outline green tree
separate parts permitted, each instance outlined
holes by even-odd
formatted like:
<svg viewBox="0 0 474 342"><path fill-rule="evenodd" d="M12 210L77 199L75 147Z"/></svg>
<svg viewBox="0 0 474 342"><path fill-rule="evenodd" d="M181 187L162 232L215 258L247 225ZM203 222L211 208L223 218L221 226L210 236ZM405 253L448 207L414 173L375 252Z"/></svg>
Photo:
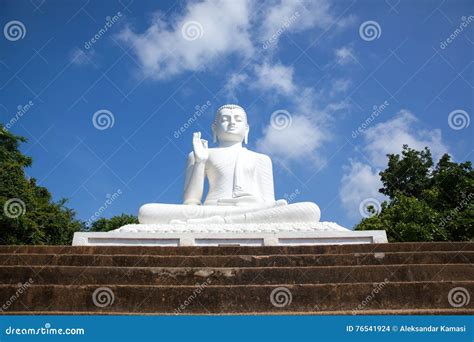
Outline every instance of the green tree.
<svg viewBox="0 0 474 342"><path fill-rule="evenodd" d="M431 153L427 147L422 151L418 151L410 149L405 145L402 152L402 157L397 154L388 155L388 168L384 171L380 172L381 180L384 186L378 191L387 196L393 198L397 192L407 196L411 196L419 198L424 190L430 187L430 176L429 178L430 169L433 165Z"/></svg>
<svg viewBox="0 0 474 342"><path fill-rule="evenodd" d="M129 224L137 224L138 220L136 216L125 214L120 214L122 215L114 216L109 219L101 218L92 223L89 230L95 232L104 232L119 228L124 225Z"/></svg>
<svg viewBox="0 0 474 342"><path fill-rule="evenodd" d="M66 200L64 199L54 202L50 193L46 188L37 185L35 179L26 177L24 169L31 166L32 159L22 154L19 148L20 143L25 142L25 138L11 134L0 123L0 244L70 244L75 231L83 229L83 224L75 219L75 212L65 206Z"/></svg>
<svg viewBox="0 0 474 342"><path fill-rule="evenodd" d="M474 239L474 172L470 161L459 163L452 162L448 154L443 155L435 167L432 158L431 153L427 147L422 151L417 151L404 145L401 155L393 154L388 155L388 168L380 173L383 186L379 191L390 199L381 204L381 212L361 221L354 229L358 230L386 230L390 241L465 241Z"/></svg>

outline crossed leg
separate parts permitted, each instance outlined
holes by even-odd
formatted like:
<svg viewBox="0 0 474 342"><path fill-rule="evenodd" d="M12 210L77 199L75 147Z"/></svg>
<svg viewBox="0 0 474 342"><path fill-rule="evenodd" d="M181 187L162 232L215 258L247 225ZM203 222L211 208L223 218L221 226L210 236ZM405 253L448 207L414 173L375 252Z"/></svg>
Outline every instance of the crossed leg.
<svg viewBox="0 0 474 342"><path fill-rule="evenodd" d="M246 206L231 206L209 205L184 205L170 204L150 203L140 207L138 215L139 222L142 224L157 224L180 223L185 223L194 220L204 220L213 218L214 222L219 216L220 218L230 216L268 209L279 204L271 203L263 203Z"/></svg>
<svg viewBox="0 0 474 342"><path fill-rule="evenodd" d="M320 218L320 210L318 206L311 202L302 202L293 204L281 206L277 206L260 210L226 216L213 216L205 218L189 219L185 223L205 223L209 224L240 223L273 223L296 222L319 222Z"/></svg>

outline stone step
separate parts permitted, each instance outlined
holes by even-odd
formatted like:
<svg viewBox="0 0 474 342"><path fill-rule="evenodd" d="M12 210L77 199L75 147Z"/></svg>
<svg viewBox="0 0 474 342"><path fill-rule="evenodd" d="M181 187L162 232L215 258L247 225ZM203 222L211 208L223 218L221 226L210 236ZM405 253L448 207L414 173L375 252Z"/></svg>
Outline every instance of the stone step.
<svg viewBox="0 0 474 342"><path fill-rule="evenodd" d="M356 253L389 252L429 251L433 252L438 251L474 251L474 243L464 242L430 242L428 243L394 243L372 244L336 245L299 246L234 247L157 247L135 246L0 246L0 254L24 253L43 254L119 254L160 255L269 255L292 254L333 254Z"/></svg>
<svg viewBox="0 0 474 342"><path fill-rule="evenodd" d="M88 314L219 314L246 314L327 313L345 313L364 314L364 312L389 314L394 312L403 313L415 311L430 313L474 314L474 305L473 300L459 308L453 307L448 300L448 294L453 288L460 287L474 294L474 281L438 282L387 283L383 287L368 283L270 286L266 285L248 286L218 286L210 285L205 287L187 286L130 286L110 285L103 287L88 285L30 285L20 296L16 285L0 285L0 302L4 304L4 313L13 314L27 314L44 313L67 314L77 313Z"/></svg>
<svg viewBox="0 0 474 342"><path fill-rule="evenodd" d="M426 251L422 252L387 252L340 254L324 254L314 255L310 254L280 255L225 255L181 256L143 255L95 254L0 254L0 265L15 265L86 266L108 266L131 267L278 267L329 266L368 265L413 264L449 264L474 263L474 252L457 252L451 251L431 252Z"/></svg>
<svg viewBox="0 0 474 342"><path fill-rule="evenodd" d="M395 265L333 266L304 267L203 268L116 267L58 266L6 266L0 267L0 278L3 284L14 284L23 283L32 278L35 285L44 284L73 285L154 285L173 286L192 285L204 283L214 285L259 285L282 284L320 284L397 282L431 281L435 282L448 281L468 281L474 279L474 264L462 264L448 265L444 264L422 265L401 264Z"/></svg>
<svg viewBox="0 0 474 342"><path fill-rule="evenodd" d="M312 312L308 311L304 312L294 311L272 312L244 312L234 314L239 316L251 315L249 316L272 315L297 316L308 315L316 316L321 315L406 315L474 315L474 309L453 308L433 309L422 309L404 308L402 309L383 309L373 310L369 309L355 312L346 310L332 311L322 311ZM119 316L123 315L130 316L154 316L158 315L163 316L172 316L181 314L186 315L213 315L220 316L220 313L212 313L208 312L196 313L188 313L185 311L172 313L160 312L151 312L147 313L135 312L95 312L94 315L99 315L106 316L110 315ZM91 313L84 311L65 312L61 311L9 311L8 315L14 315L18 316L23 315L90 315ZM235 315L232 313L224 313L221 315ZM7 313L0 311L0 315L7 315Z"/></svg>
<svg viewBox="0 0 474 342"><path fill-rule="evenodd" d="M0 312L11 314L65 314L69 313L96 314L257 314L274 313L289 314L318 313L341 314L361 313L372 314L474 314L473 300L467 301L460 306L448 301L450 291L461 291L460 299L474 296L474 243L386 243L388 244L278 247L146 247L116 246L112 247L32 246L0 246L0 304ZM110 305L102 305L108 294L115 301ZM279 305L287 297L292 299L290 305ZM271 304L272 291L279 293Z"/></svg>

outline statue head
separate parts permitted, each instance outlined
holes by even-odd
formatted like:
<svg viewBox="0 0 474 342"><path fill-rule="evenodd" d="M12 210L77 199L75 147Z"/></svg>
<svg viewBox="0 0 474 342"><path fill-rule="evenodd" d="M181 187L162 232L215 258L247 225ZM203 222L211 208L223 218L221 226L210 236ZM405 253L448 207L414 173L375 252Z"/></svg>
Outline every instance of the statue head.
<svg viewBox="0 0 474 342"><path fill-rule="evenodd" d="M212 126L213 138L214 142L241 142L248 143L248 139L249 127L245 110L240 106L233 104L227 104L220 107L216 112L215 118Z"/></svg>

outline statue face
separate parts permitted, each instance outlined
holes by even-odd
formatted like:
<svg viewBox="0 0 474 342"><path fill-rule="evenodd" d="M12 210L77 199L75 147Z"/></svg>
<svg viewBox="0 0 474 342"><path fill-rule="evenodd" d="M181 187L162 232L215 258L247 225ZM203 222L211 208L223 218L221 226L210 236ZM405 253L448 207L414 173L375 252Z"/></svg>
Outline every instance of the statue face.
<svg viewBox="0 0 474 342"><path fill-rule="evenodd" d="M223 108L217 115L216 120L213 125L213 129L216 135L219 142L242 142L248 132L249 128L245 112L238 108L233 109Z"/></svg>

